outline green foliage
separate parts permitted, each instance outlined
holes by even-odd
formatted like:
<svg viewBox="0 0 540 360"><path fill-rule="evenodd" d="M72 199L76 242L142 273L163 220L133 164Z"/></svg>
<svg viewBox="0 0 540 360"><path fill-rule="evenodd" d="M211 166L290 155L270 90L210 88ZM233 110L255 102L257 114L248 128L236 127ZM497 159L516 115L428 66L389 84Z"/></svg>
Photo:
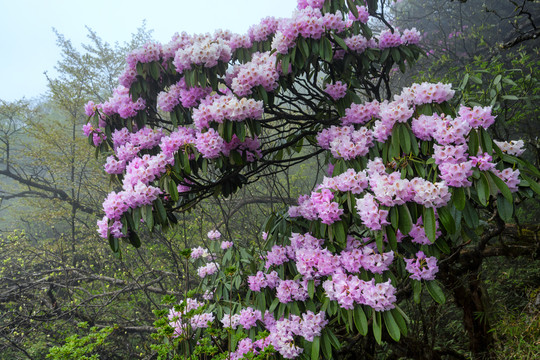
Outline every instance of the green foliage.
<svg viewBox="0 0 540 360"><path fill-rule="evenodd" d="M100 359L99 352L98 354L99 348L106 345L106 341L108 337L115 329L114 327L107 327L100 329L96 327L90 327L88 335L80 336L76 334L70 336L65 339L65 344L60 347L55 346L50 349L46 358L56 360L95 360ZM78 326L82 329L88 329L88 323L79 323Z"/></svg>

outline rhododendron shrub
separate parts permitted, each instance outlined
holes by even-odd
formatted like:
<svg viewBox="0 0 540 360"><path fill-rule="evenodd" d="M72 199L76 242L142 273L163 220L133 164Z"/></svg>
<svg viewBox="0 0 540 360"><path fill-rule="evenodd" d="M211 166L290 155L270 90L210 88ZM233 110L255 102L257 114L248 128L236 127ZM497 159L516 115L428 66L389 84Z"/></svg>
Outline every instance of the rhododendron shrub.
<svg viewBox="0 0 540 360"><path fill-rule="evenodd" d="M452 248L466 241L474 241L487 212L504 222L512 218L515 198L538 192L539 171L519 157L523 151L521 142L501 143L492 140L488 130L497 119L490 107L466 107L458 104L451 84L421 83L390 93L389 74L394 65L403 70L418 58L420 34L413 30L386 29L375 36L368 25L369 13L374 14L374 2L327 0L301 0L290 19L265 18L243 35L220 31L212 35L175 35L168 44L149 44L129 55L125 71L112 98L101 104L90 103L85 107L91 121L83 128L91 144L108 156L105 169L122 186L103 201L104 218L98 222L98 232L108 240L113 251L119 254L121 240L141 247L138 231L166 228L177 223L177 215L210 195L227 197L269 170L281 169L325 152L331 172L311 192L298 198L298 204L273 215L263 226L265 249L246 249L230 239L223 240L217 229L208 234L210 246L187 249L182 254L193 267L201 283L167 313L161 323L170 346L159 350L164 358L169 350L187 357L205 354L214 358L233 359L269 355L286 358L332 358L348 338L370 332L381 343L384 331L396 342L407 332L407 317L398 306L410 287L417 303L423 288L440 304L446 300L437 280L438 260L450 254Z"/></svg>

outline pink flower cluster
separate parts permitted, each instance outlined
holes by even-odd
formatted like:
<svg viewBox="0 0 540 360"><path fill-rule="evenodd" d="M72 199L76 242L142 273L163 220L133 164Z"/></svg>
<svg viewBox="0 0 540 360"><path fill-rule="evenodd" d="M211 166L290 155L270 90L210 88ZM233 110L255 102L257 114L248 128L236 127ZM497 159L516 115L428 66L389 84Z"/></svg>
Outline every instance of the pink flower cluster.
<svg viewBox="0 0 540 360"><path fill-rule="evenodd" d="M140 98L134 103L129 92L129 88L119 85L113 92L113 96L103 103L96 105L88 103L87 106L87 113L94 113L97 108L103 115L111 116L117 113L122 119L127 119L136 115L138 111L144 110L146 106L144 99Z"/></svg>
<svg viewBox="0 0 540 360"><path fill-rule="evenodd" d="M137 62L144 63L149 63L155 61L159 61L162 57L162 46L160 43L146 42L142 47L135 50L130 53L126 56L126 61L129 67L136 67Z"/></svg>
<svg viewBox="0 0 540 360"><path fill-rule="evenodd" d="M233 34L230 38L228 42L229 48L230 46L231 51L236 51L234 50L245 48L243 49L248 49L252 47L252 41L248 34L241 35L239 34Z"/></svg>
<svg viewBox="0 0 540 360"><path fill-rule="evenodd" d="M492 170L494 174L498 176L500 179L504 181L509 188L511 192L515 192L518 191L518 186L520 182L519 176L520 172L519 169L512 170L511 168L507 168L501 171L494 169Z"/></svg>
<svg viewBox="0 0 540 360"><path fill-rule="evenodd" d="M444 182L439 182L433 183L424 179L417 177L409 181L414 193L413 201L428 208L437 208L445 206L450 201L451 197L448 187Z"/></svg>
<svg viewBox="0 0 540 360"><path fill-rule="evenodd" d="M368 184L368 179L365 171L356 172L354 169L349 168L346 172L334 177L324 177L322 182L317 189L322 189L324 188L336 191L346 192L350 192L353 194L360 194L367 188Z"/></svg>
<svg viewBox="0 0 540 360"><path fill-rule="evenodd" d="M325 0L297 0L298 4L297 6L300 10L304 9L308 7L320 9L323 7Z"/></svg>
<svg viewBox="0 0 540 360"><path fill-rule="evenodd" d="M302 277L295 280L281 280L274 270L269 275L260 271L255 275L248 277L249 288L253 291L258 292L267 287L276 289L276 296L282 304L294 301L305 301L308 296L308 280L315 280L315 286L320 285L324 278L328 277L323 286L331 300L337 300L340 305L345 308L352 308L354 301L359 304L372 304L379 310L392 308L395 300L393 286L388 282L381 285L371 281L361 281L354 275L347 276L345 272L356 274L364 270L379 274L387 271L394 258L394 252L379 253L373 242L368 237L359 242L350 235L347 239L347 246L340 254L333 254L327 249L322 247L324 240L315 238L309 234L301 234L293 233L290 238L290 246L274 245L271 251L266 254L266 269L275 266L279 266L288 261L293 261L297 270ZM353 295L349 290L349 285L353 288Z"/></svg>
<svg viewBox="0 0 540 360"><path fill-rule="evenodd" d="M215 262L211 262L206 265L198 268L197 271L199 277L204 278L207 276L215 274L219 269L219 265Z"/></svg>
<svg viewBox="0 0 540 360"><path fill-rule="evenodd" d="M273 17L267 17L262 19L260 23L256 25L251 26L248 30L248 34L251 40L259 42L266 40L277 31L278 25L278 21Z"/></svg>
<svg viewBox="0 0 540 360"><path fill-rule="evenodd" d="M323 224L331 224L339 220L341 215L343 214L343 209L339 208L339 204L333 200L334 196L333 192L328 189L323 188L318 191L311 192L311 196L301 196L299 199L299 206L289 208L289 216L294 217L301 216L309 220L320 219Z"/></svg>
<svg viewBox="0 0 540 360"><path fill-rule="evenodd" d="M416 28L413 28L409 29L405 29L402 34L401 39L402 43L406 45L415 45L419 43L421 38L421 35L419 31L418 32Z"/></svg>
<svg viewBox="0 0 540 360"><path fill-rule="evenodd" d="M164 136L161 140L159 145L163 154L168 157L172 157L175 153L181 149L189 146L195 144L196 138L196 134L195 130L189 128L183 127L178 127L175 131L171 132L168 136Z"/></svg>
<svg viewBox="0 0 540 360"><path fill-rule="evenodd" d="M491 107L482 107L476 106L472 109L468 107L461 106L459 110L459 117L464 120L473 128L483 127L485 130L495 122L495 116L492 115L491 111Z"/></svg>
<svg viewBox="0 0 540 360"><path fill-rule="evenodd" d="M364 124L374 118L379 116L380 107L380 103L375 100L374 101L363 103L365 104L352 104L350 108L346 109L345 116L340 119L343 126L354 124Z"/></svg>
<svg viewBox="0 0 540 360"><path fill-rule="evenodd" d="M494 143L499 147L501 151L510 155L518 156L522 155L525 150L524 147L524 141L522 140L516 140L518 141L513 140L509 142L503 141L498 141L494 140Z"/></svg>
<svg viewBox="0 0 540 360"><path fill-rule="evenodd" d="M421 34L414 28L404 30L402 36L397 29L393 32L390 30L383 30L378 37L379 48L384 49L396 47L402 45L416 45L420 42Z"/></svg>
<svg viewBox="0 0 540 360"><path fill-rule="evenodd" d="M280 355L287 359L293 359L300 355L304 350L300 347L294 344L294 340L295 336L301 336L306 340L312 342L315 336L320 336L322 330L328 322L325 318L325 312L320 312L316 314L309 310L301 315L302 317L294 315L268 324L267 328L270 332L268 338L269 342Z"/></svg>
<svg viewBox="0 0 540 360"><path fill-rule="evenodd" d="M175 310L175 308L170 308L168 316L169 324L174 330L173 337L178 337L187 333L189 326L194 330L201 328L207 328L210 323L214 322L215 318L212 313L198 313L188 316L186 314L197 309L201 308L204 304L188 297L183 304L184 306L182 310Z"/></svg>
<svg viewBox="0 0 540 360"><path fill-rule="evenodd" d="M208 250L200 246L199 247L191 249L191 256L190 254L191 259L195 260L201 258L205 258L209 256L209 254Z"/></svg>
<svg viewBox="0 0 540 360"><path fill-rule="evenodd" d="M233 121L242 121L248 119L261 119L263 112L263 102L245 98L238 99L235 95L230 94L219 96L210 96L198 107L193 109L193 119L197 129L202 130L209 127L210 122L222 123L226 120Z"/></svg>
<svg viewBox="0 0 540 360"><path fill-rule="evenodd" d="M360 156L364 156L369 152L369 148L373 146L373 138L371 130L363 127L355 131L353 126L346 126L340 127L332 126L331 128L322 130L317 136L318 145L325 149L330 150L334 158L343 158L347 160L353 159Z"/></svg>
<svg viewBox="0 0 540 360"><path fill-rule="evenodd" d="M185 70L189 70L194 64L203 66L209 68L216 66L218 61L227 62L232 58L231 49L227 41L220 37L205 36L194 40L192 44L183 48L178 49L175 54L173 63L176 69L179 73L183 73Z"/></svg>
<svg viewBox="0 0 540 360"><path fill-rule="evenodd" d="M389 48L396 47L402 44L402 40L399 31L395 30L393 33L391 30L383 30L378 37L379 47L381 49L385 49Z"/></svg>
<svg viewBox="0 0 540 360"><path fill-rule="evenodd" d="M326 84L324 91L334 100L337 100L343 98L346 94L347 88L347 84L342 83L341 81L338 81L333 84Z"/></svg>
<svg viewBox="0 0 540 360"><path fill-rule="evenodd" d="M233 242L229 241L222 241L220 247L221 245L221 249L224 250L231 248L234 244Z"/></svg>
<svg viewBox="0 0 540 360"><path fill-rule="evenodd" d="M436 257L426 257L422 251L416 252L416 258L410 259L405 258L404 260L406 264L406 270L411 274L410 278L420 281L421 280L435 280L435 274L438 272L437 259Z"/></svg>
<svg viewBox="0 0 540 360"><path fill-rule="evenodd" d="M368 305L376 311L384 311L392 309L396 300L395 294L396 288L392 285L390 280L382 283L375 283L375 279L368 281L361 280L355 275L348 275L344 273L338 273L333 275L331 279L325 281L322 286L330 300L335 300L342 308L349 309L353 309L355 304Z"/></svg>
<svg viewBox="0 0 540 360"><path fill-rule="evenodd" d="M407 236L409 236L412 242L422 245L431 245L432 243L427 237L423 224L422 218L419 218L415 224L413 224L412 228ZM439 225L437 219L435 223L436 225L436 234L435 238L437 238L443 234L439 229Z"/></svg>
<svg viewBox="0 0 540 360"><path fill-rule="evenodd" d="M250 276L248 277L248 281L249 287L252 291L259 292L264 288L269 287L267 288L273 289L277 286L280 281L280 279L276 271L273 271L267 274L263 273L262 271L258 271L256 275ZM269 266L265 268L269 269ZM284 260L287 261L287 259ZM280 264L275 264L278 265Z"/></svg>
<svg viewBox="0 0 540 360"><path fill-rule="evenodd" d="M438 165L445 163L449 163L458 164L467 161L467 153L468 147L466 144L451 146L453 145L440 146L434 143L434 153L433 158L435 159L435 163Z"/></svg>
<svg viewBox="0 0 540 360"><path fill-rule="evenodd" d="M225 142L218 132L212 128L210 128L205 133L197 132L195 141L195 145L198 151L206 158L211 159L219 157L224 150Z"/></svg>
<svg viewBox="0 0 540 360"><path fill-rule="evenodd" d="M369 14L368 9L364 6L360 6L356 5L356 6L358 13L358 17L355 17L352 12L349 12L348 17L353 21L358 21L365 24L368 22L369 18Z"/></svg>
<svg viewBox="0 0 540 360"><path fill-rule="evenodd" d="M262 153L260 149L261 145L257 137L254 138L246 137L242 143L235 133L230 142L224 144L223 154L227 157L229 156L231 151L236 151L242 155L245 155L247 162L252 162L262 157Z"/></svg>
<svg viewBox="0 0 540 360"><path fill-rule="evenodd" d="M243 359L245 354L251 352L256 355L263 349L271 345L283 358L292 359L300 355L304 350L295 344L295 337L299 336L308 341L312 342L315 337L321 335L321 332L328 322L325 318L325 312L320 312L316 314L309 310L300 316L294 315L276 321L272 314L267 311L264 316L263 320L265 328L270 332L269 336L254 342L248 338L241 340L238 345L237 350L229 354L228 358L235 360L239 359ZM240 322L241 313L235 315L225 314L221 321L225 328L236 328ZM257 315L257 320L261 320Z"/></svg>
<svg viewBox="0 0 540 360"><path fill-rule="evenodd" d="M493 160L492 156L485 152L485 153L482 154L478 156L471 156L470 159L472 166L476 166L479 170L483 171L487 171L492 170L495 168L495 164L491 162Z"/></svg>
<svg viewBox="0 0 540 360"><path fill-rule="evenodd" d="M322 35L325 31L332 31L341 32L348 26L339 11L334 14L328 13L323 16L319 8L315 7L307 6L301 8L293 14L292 18L283 20L279 23L277 31L272 42L272 48L282 54L286 54L291 47L295 44L296 39L300 36L305 38L320 39Z"/></svg>
<svg viewBox="0 0 540 360"><path fill-rule="evenodd" d="M305 301L308 296L308 285L307 280L302 281L298 280L281 280L276 288L276 296L281 303L287 303L293 301Z"/></svg>
<svg viewBox="0 0 540 360"><path fill-rule="evenodd" d="M349 49L349 50L353 51L357 53L361 53L365 51L368 47L375 47L376 45L372 39L369 40L364 37L361 35L354 35L352 36L344 39L345 43Z"/></svg>
<svg viewBox="0 0 540 360"><path fill-rule="evenodd" d="M245 96L251 94L253 88L260 85L267 91L274 91L277 87L280 74L281 74L282 68L279 63L276 63L276 53L272 54L269 52L260 53L258 52L253 54L250 62L242 65L238 65L234 67L232 73L229 73L226 79L227 84L233 89L234 93L240 96Z"/></svg>
<svg viewBox="0 0 540 360"><path fill-rule="evenodd" d="M387 220L388 214L388 210L380 209L379 205L372 194L366 193L363 198L357 199L356 204L356 208L362 222L366 227L372 230L381 230L382 226L391 224Z"/></svg>
<svg viewBox="0 0 540 360"><path fill-rule="evenodd" d="M343 269L350 273L358 273L363 269L374 273L381 274L389 269L390 264L393 262L394 256L393 251L383 253L379 253L374 243L367 244L370 240L368 237L363 239L364 244L357 241L355 245L349 245L339 256L339 261Z"/></svg>
<svg viewBox="0 0 540 360"><path fill-rule="evenodd" d="M237 351L231 352L227 355L227 360L236 360L245 359L245 354L252 353L255 355L259 354L262 350L266 348L270 345L270 341L268 337L254 341L249 338L245 338L239 341L237 347Z"/></svg>
<svg viewBox="0 0 540 360"><path fill-rule="evenodd" d="M212 230L207 233L207 235L208 239L212 240L216 240L220 238L221 238L221 233L217 230Z"/></svg>
<svg viewBox="0 0 540 360"><path fill-rule="evenodd" d="M418 105L433 103L441 103L450 100L454 96L455 92L452 88L452 84L434 83L424 82L420 84L416 83L409 87L403 89L400 95L396 96L396 99L404 99L413 104Z"/></svg>
<svg viewBox="0 0 540 360"><path fill-rule="evenodd" d="M362 198L356 200L356 208L362 222L367 227L372 230L381 230L383 225L388 225L388 210L381 209L381 205L389 207L400 205L413 201L424 206L437 208L446 205L451 197L448 188L444 182L433 183L421 178L416 177L411 180L401 178L401 172L386 173L386 167L379 157L369 162L367 170L358 173L351 169L333 178L324 178L322 184L309 196L305 195L300 197L298 206L290 206L289 211L289 217L296 217L300 216L308 220L319 220L323 223L330 224L338 220L343 212L338 203L333 201L336 193L349 191L356 195L362 194L369 184L371 192L366 193ZM332 209L330 218L325 212L328 208Z"/></svg>
<svg viewBox="0 0 540 360"><path fill-rule="evenodd" d="M465 161L467 162L456 163L458 164L447 162L443 163L439 165L440 174L439 176L445 181L448 186L459 187L467 187L472 185L471 181L468 179L473 173L473 166L471 161Z"/></svg>
<svg viewBox="0 0 540 360"><path fill-rule="evenodd" d="M169 90L160 92L157 97L157 102L158 108L166 112L172 112L176 106L181 103L184 108L190 108L198 105L199 101L211 93L211 88L207 87L208 88L195 87L187 88L183 77L178 83L170 86Z"/></svg>

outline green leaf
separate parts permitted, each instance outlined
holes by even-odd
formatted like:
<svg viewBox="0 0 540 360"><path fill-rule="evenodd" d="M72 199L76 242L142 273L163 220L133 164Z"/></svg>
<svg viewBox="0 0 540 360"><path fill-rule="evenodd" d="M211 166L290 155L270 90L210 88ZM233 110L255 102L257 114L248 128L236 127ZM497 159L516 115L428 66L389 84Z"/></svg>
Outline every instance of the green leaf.
<svg viewBox="0 0 540 360"><path fill-rule="evenodd" d="M476 185L477 194L479 201L483 206L487 206L487 202L489 198L490 192L489 186L489 182L485 174L483 173L482 172L479 180Z"/></svg>
<svg viewBox="0 0 540 360"><path fill-rule="evenodd" d="M411 135L407 127L403 125L401 126L400 127L400 140L401 146L405 153L409 154L411 150Z"/></svg>
<svg viewBox="0 0 540 360"><path fill-rule="evenodd" d="M513 203L508 201L507 199L500 194L499 194L497 198L497 207L499 215L502 220L507 223L511 221L512 220L513 210Z"/></svg>
<svg viewBox="0 0 540 360"><path fill-rule="evenodd" d="M242 122L236 122L235 125L235 133L240 141L243 142L245 141L246 135L246 127L244 123ZM266 95L266 91L265 90L261 88L264 92ZM267 103L267 102L268 101L264 102Z"/></svg>
<svg viewBox="0 0 540 360"><path fill-rule="evenodd" d="M400 310L396 304L396 307L390 310L397 325L398 325L399 329L402 334L407 335L408 332L406 322Z"/></svg>
<svg viewBox="0 0 540 360"><path fill-rule="evenodd" d="M401 58L399 51L397 48L392 48L391 50L392 58L394 61L394 62L398 63Z"/></svg>
<svg viewBox="0 0 540 360"><path fill-rule="evenodd" d="M397 243L396 230L393 228L389 226L386 226L386 233L389 245L392 250L396 250L397 248Z"/></svg>
<svg viewBox="0 0 540 360"><path fill-rule="evenodd" d="M328 331L328 334L332 345L335 349L339 349L341 348L341 344L337 337L335 335L332 331Z"/></svg>
<svg viewBox="0 0 540 360"><path fill-rule="evenodd" d="M313 360L317 360L319 359L320 345L320 338L318 335L316 338L315 336L312 343L311 352L311 359Z"/></svg>
<svg viewBox="0 0 540 360"><path fill-rule="evenodd" d="M152 231L154 224L154 219L153 215L152 206L150 205L146 205L140 210L143 210L145 213L145 221L149 230Z"/></svg>
<svg viewBox="0 0 540 360"><path fill-rule="evenodd" d="M112 235L108 235L110 236L108 237L110 246L113 252L116 253L119 251L119 240L118 238L114 238Z"/></svg>
<svg viewBox="0 0 540 360"><path fill-rule="evenodd" d="M400 340L400 337L401 333L399 327L390 311L386 311L382 313L386 328L391 338L396 341L396 342Z"/></svg>
<svg viewBox="0 0 540 360"><path fill-rule="evenodd" d="M159 219L161 224L165 224L167 221L167 216L166 211L160 198L157 198L154 202L155 206L156 206Z"/></svg>
<svg viewBox="0 0 540 360"><path fill-rule="evenodd" d="M526 180L533 191L540 195L540 184L528 176L523 173L521 173L522 178Z"/></svg>
<svg viewBox="0 0 540 360"><path fill-rule="evenodd" d="M467 201L463 212L463 217L468 227L472 229L476 229L478 227L479 223L478 215L476 211L469 201Z"/></svg>
<svg viewBox="0 0 540 360"><path fill-rule="evenodd" d="M339 221L331 225L333 229L333 233L338 244L342 245L346 245L347 244L345 227L343 221Z"/></svg>
<svg viewBox="0 0 540 360"><path fill-rule="evenodd" d="M359 333L364 336L367 335L368 331L368 324L366 316L360 305L356 305L354 309L354 314L353 314L355 326Z"/></svg>
<svg viewBox="0 0 540 360"><path fill-rule="evenodd" d="M455 232L455 222L450 211L445 207L442 207L437 210L439 217L439 219L442 224L446 230L448 234L454 234Z"/></svg>
<svg viewBox="0 0 540 360"><path fill-rule="evenodd" d="M439 250L445 254L450 254L451 252L451 250L447 243L444 239L443 237L439 237L436 241L435 244Z"/></svg>
<svg viewBox="0 0 540 360"><path fill-rule="evenodd" d="M398 207L394 206L389 210L389 215L392 227L397 230L398 229L399 221L399 212Z"/></svg>
<svg viewBox="0 0 540 360"><path fill-rule="evenodd" d="M423 220L424 228L426 235L432 244L433 243L434 243L436 239L436 221L435 217L434 210L433 208L424 208L423 213Z"/></svg>
<svg viewBox="0 0 540 360"><path fill-rule="evenodd" d="M355 18L358 18L359 16L358 10L355 4L354 5L354 0L347 0L347 4L349 9L352 13Z"/></svg>
<svg viewBox="0 0 540 360"><path fill-rule="evenodd" d="M280 303L278 298L275 298L272 303L269 309L270 312L274 312L274 311Z"/></svg>
<svg viewBox="0 0 540 360"><path fill-rule="evenodd" d="M313 279L310 279L308 283L308 292L310 299L313 299L315 291L315 284Z"/></svg>
<svg viewBox="0 0 540 360"><path fill-rule="evenodd" d="M479 85L483 84L482 83L482 82L481 78L480 78L476 76L472 76L472 75L468 78L471 80L475 83Z"/></svg>
<svg viewBox="0 0 540 360"><path fill-rule="evenodd" d="M304 38L303 37L299 37L298 40L298 45L303 56L307 59L309 58L310 54L310 49L308 44Z"/></svg>
<svg viewBox="0 0 540 360"><path fill-rule="evenodd" d="M380 254L381 252L381 255L384 251L383 238L383 232L381 231L377 231L375 234L375 239L377 248Z"/></svg>
<svg viewBox="0 0 540 360"><path fill-rule="evenodd" d="M334 40L338 43L339 47L340 46L345 50L346 50L347 52L348 48L346 44L343 39L338 36L334 34L333 35Z"/></svg>
<svg viewBox="0 0 540 360"><path fill-rule="evenodd" d="M373 322L372 326L374 335L376 341L379 345L381 344L382 336L382 321L380 312L374 311L373 312Z"/></svg>
<svg viewBox="0 0 540 360"><path fill-rule="evenodd" d="M462 81L459 87L461 89L465 89L467 83L469 78L469 74L465 74L465 76L464 76Z"/></svg>
<svg viewBox="0 0 540 360"><path fill-rule="evenodd" d="M376 14L378 7L378 0L367 0L368 7L368 11L370 15L376 15Z"/></svg>
<svg viewBox="0 0 540 360"><path fill-rule="evenodd" d="M333 58L332 44L328 38L327 37L323 37L321 41L322 42L321 46L322 45L320 50L321 54L320 54L324 61L331 62Z"/></svg>
<svg viewBox="0 0 540 360"><path fill-rule="evenodd" d="M495 184L501 192L504 197L511 203L513 202L513 197L511 192L506 183L495 174L493 172L489 171L488 173Z"/></svg>
<svg viewBox="0 0 540 360"><path fill-rule="evenodd" d="M535 176L540 177L540 170L539 170L533 165L527 161L523 159L518 158L514 156L503 154L503 160L506 162L514 164L514 165L519 164L525 167L532 172Z"/></svg>
<svg viewBox="0 0 540 360"><path fill-rule="evenodd" d="M492 154L493 150L493 145L492 140L489 134L484 128L480 128L481 139L481 143L483 150L489 154Z"/></svg>
<svg viewBox="0 0 540 360"><path fill-rule="evenodd" d="M402 234L406 235L411 231L413 223L412 220L410 212L407 206L408 205L400 205L398 206L399 216L399 228Z"/></svg>
<svg viewBox="0 0 540 360"><path fill-rule="evenodd" d="M411 280L411 284L413 289L413 299L415 303L419 304L421 300L421 295L422 283L419 281L415 280Z"/></svg>
<svg viewBox="0 0 540 360"><path fill-rule="evenodd" d="M444 304L446 300L444 293L438 284L437 281L433 280L434 281L426 281L426 286L430 295L436 302L440 304Z"/></svg>
<svg viewBox="0 0 540 360"><path fill-rule="evenodd" d="M504 100L508 100L517 101L520 99L517 96L513 95L504 95L500 97Z"/></svg>
<svg viewBox="0 0 540 360"><path fill-rule="evenodd" d="M175 203L178 202L179 198L179 195L176 183L171 179L168 184L168 188L171 198Z"/></svg>
<svg viewBox="0 0 540 360"><path fill-rule="evenodd" d="M287 54L283 56L281 64L282 66L282 70L283 74L288 74L289 71L290 55Z"/></svg>
<svg viewBox="0 0 540 360"><path fill-rule="evenodd" d="M470 154L474 154L478 153L479 145L479 139L477 131L473 129L474 130L471 130L469 134L468 149Z"/></svg>
<svg viewBox="0 0 540 360"><path fill-rule="evenodd" d="M131 244L132 245L136 248L138 248L141 246L141 242L139 237L137 233L134 231L130 231L129 234L129 240Z"/></svg>
<svg viewBox="0 0 540 360"><path fill-rule="evenodd" d="M465 207L466 197L464 188L460 187L458 188L453 188L452 200L454 205L458 210L462 211Z"/></svg>
<svg viewBox="0 0 540 360"><path fill-rule="evenodd" d="M150 64L150 72L153 79L157 81L158 80L160 76L160 73L159 64L155 61Z"/></svg>
<svg viewBox="0 0 540 360"><path fill-rule="evenodd" d="M321 346L323 350L323 355L325 359L331 359L332 357L332 346L330 338L328 334L328 331L326 329L322 331Z"/></svg>

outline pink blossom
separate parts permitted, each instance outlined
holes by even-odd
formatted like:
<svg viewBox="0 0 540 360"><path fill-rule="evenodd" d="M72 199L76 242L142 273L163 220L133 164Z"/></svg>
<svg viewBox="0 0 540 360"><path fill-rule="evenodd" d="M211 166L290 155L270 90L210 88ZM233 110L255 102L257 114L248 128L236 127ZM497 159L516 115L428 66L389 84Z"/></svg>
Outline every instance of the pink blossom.
<svg viewBox="0 0 540 360"><path fill-rule="evenodd" d="M405 258L404 260L406 264L406 270L411 274L410 277L415 280L435 280L435 274L438 272L437 259L436 257L426 257L422 251L416 252L416 258L410 259Z"/></svg>
<svg viewBox="0 0 540 360"><path fill-rule="evenodd" d="M347 88L347 84L342 83L341 81L338 81L333 84L326 84L324 91L334 100L337 100L343 98L346 94Z"/></svg>

